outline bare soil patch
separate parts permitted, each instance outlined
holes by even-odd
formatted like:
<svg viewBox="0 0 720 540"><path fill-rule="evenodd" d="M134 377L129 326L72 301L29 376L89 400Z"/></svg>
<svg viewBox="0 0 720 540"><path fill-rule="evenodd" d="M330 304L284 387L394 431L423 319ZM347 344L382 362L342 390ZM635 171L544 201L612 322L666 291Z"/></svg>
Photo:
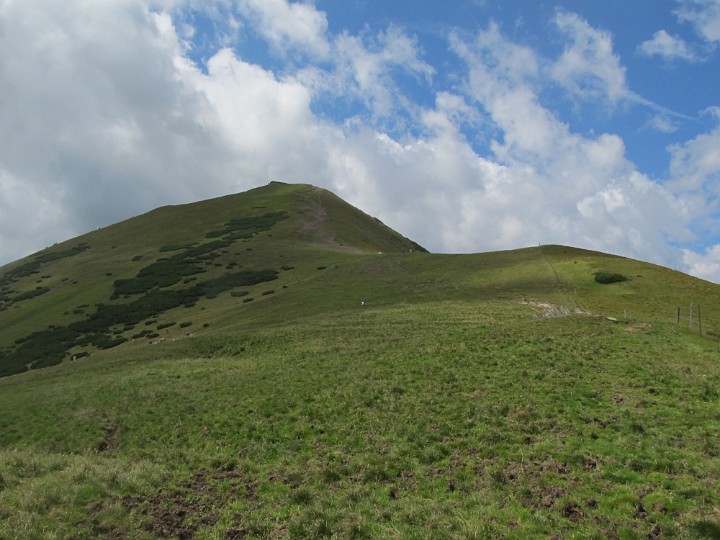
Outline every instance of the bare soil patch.
<svg viewBox="0 0 720 540"><path fill-rule="evenodd" d="M165 538L176 537L182 540L192 539L199 528L213 525L217 522L221 508L240 497L256 498L254 486L240 471L231 470L201 470L194 474L190 479L175 486L161 489L150 495L126 496L121 501L128 511L137 511L149 518L145 525L146 530ZM234 527L232 537L239 537L242 527Z"/></svg>

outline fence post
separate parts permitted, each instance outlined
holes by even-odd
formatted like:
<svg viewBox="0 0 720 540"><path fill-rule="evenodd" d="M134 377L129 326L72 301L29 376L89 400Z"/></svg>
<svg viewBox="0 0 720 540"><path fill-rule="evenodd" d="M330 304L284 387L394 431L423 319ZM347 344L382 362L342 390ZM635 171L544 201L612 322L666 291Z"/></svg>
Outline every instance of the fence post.
<svg viewBox="0 0 720 540"><path fill-rule="evenodd" d="M701 308L699 304L698 305L698 310L699 328L699 335L702 336L702 327Z"/></svg>
<svg viewBox="0 0 720 540"><path fill-rule="evenodd" d="M693 314L693 303L691 303L690 306L689 325L689 329L692 330Z"/></svg>

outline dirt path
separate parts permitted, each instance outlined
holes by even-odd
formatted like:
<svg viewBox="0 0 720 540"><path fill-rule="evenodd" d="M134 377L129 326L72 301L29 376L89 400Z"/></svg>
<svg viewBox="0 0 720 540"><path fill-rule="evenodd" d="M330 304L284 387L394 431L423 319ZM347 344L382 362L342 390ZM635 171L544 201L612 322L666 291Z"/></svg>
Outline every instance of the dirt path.
<svg viewBox="0 0 720 540"><path fill-rule="evenodd" d="M321 190L313 187L312 194L301 196L301 201L306 204L310 214L309 219L301 224L299 231L303 235L312 239L321 244L355 253L362 253L362 251L353 247L344 245L336 240L334 235L329 232L323 225L327 219L327 210L323 205L321 199Z"/></svg>

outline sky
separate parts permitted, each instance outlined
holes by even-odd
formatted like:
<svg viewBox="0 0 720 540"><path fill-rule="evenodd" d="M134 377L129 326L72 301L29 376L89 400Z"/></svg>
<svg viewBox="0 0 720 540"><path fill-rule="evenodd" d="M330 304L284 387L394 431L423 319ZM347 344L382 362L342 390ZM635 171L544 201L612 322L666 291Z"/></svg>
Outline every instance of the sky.
<svg viewBox="0 0 720 540"><path fill-rule="evenodd" d="M0 0L0 265L81 234L166 205L186 203L239 192L274 181L309 183L328 189L435 253L472 253L561 243L653 262L720 283L720 0L501 0L63 0Z"/></svg>

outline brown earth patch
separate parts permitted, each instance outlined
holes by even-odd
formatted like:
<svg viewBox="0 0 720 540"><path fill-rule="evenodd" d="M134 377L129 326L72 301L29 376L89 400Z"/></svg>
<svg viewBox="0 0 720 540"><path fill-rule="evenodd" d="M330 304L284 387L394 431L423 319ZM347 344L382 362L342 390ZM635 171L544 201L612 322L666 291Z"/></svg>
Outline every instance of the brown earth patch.
<svg viewBox="0 0 720 540"><path fill-rule="evenodd" d="M192 539L199 528L214 525L219 518L220 510L230 502L241 497L252 500L256 497L254 485L239 471L231 470L198 471L190 479L175 486L161 489L150 495L127 496L122 498L123 506L129 511L136 511L149 518L145 524L146 530L165 538L175 537L184 540ZM237 526L230 530L232 538L242 537L242 527Z"/></svg>
<svg viewBox="0 0 720 540"><path fill-rule="evenodd" d="M566 306L543 302L537 302L524 299L519 302L519 304L528 306L532 309L537 312L538 316L549 318L556 318L565 317L573 315L591 315L591 313L585 310L578 308L571 310Z"/></svg>
<svg viewBox="0 0 720 540"><path fill-rule="evenodd" d="M313 188L313 195L302 195L298 197L303 203L307 205L308 217L301 224L299 231L303 235L319 243L327 245L336 248L341 248L349 251L353 253L362 253L359 249L344 245L337 241L334 236L323 225L327 218L327 210L323 205L320 199L321 190L318 188Z"/></svg>
<svg viewBox="0 0 720 540"><path fill-rule="evenodd" d="M98 444L97 449L98 452L115 452L118 447L118 431L120 427L119 424L115 424L110 426L105 429L105 433L102 441Z"/></svg>
<svg viewBox="0 0 720 540"><path fill-rule="evenodd" d="M161 488L156 493L123 496L114 498L114 502L119 505L128 513L135 512L143 517L142 527L147 531L159 537L192 540L199 529L214 525L219 519L221 512L230 502L243 498L251 500L256 498L256 485L241 472L227 467L219 470L200 470L183 482ZM75 524L91 533L93 537L112 539L132 538L131 531L117 526L103 523L100 514L107 505L106 501L101 501L90 508L89 517ZM225 533L225 538L232 539L242 538L247 535L241 522L243 516L236 516L232 525Z"/></svg>

